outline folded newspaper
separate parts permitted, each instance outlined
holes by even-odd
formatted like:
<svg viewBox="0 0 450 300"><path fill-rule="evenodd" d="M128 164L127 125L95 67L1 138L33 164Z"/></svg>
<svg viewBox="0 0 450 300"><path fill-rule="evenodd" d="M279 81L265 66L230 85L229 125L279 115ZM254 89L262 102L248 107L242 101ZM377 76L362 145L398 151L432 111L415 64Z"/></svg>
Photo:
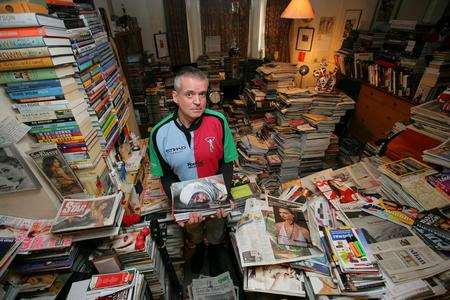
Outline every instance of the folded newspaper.
<svg viewBox="0 0 450 300"><path fill-rule="evenodd" d="M291 208L284 206L269 206L266 201L251 198L247 200L244 213L237 225L236 236L237 245L242 267L269 265L292 262L303 260L319 256L323 253L318 229L314 216L306 218L304 211L296 211Z"/></svg>
<svg viewBox="0 0 450 300"><path fill-rule="evenodd" d="M188 286L189 298L193 300L211 300L215 299L228 300L234 300L238 299L237 287L235 287L228 271L222 274L215 277L204 277L197 279L192 279L192 284Z"/></svg>

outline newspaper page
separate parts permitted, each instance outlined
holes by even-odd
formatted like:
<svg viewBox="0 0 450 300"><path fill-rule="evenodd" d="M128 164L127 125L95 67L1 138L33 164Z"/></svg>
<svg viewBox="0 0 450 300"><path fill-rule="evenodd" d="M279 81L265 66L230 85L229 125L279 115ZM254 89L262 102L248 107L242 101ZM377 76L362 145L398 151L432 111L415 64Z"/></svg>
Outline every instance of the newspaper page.
<svg viewBox="0 0 450 300"><path fill-rule="evenodd" d="M311 234L311 226L300 223L286 229L281 222L277 222L277 213L281 219L283 213L287 219L289 212L276 211L264 201L253 198L247 200L244 213L237 225L236 238L241 263L243 267L278 264L282 263L293 262L314 257L320 256L321 252L321 246L317 242L316 234ZM310 220L314 220L313 216ZM318 239L320 244L320 236ZM313 230L318 230L314 227Z"/></svg>
<svg viewBox="0 0 450 300"><path fill-rule="evenodd" d="M236 300L237 298L234 285L229 273L230 272L226 272L222 274L215 277L206 277L192 280L191 290L192 294L192 298L196 300Z"/></svg>
<svg viewBox="0 0 450 300"><path fill-rule="evenodd" d="M360 228L366 240L373 255L385 272L387 273L394 283L423 277L424 275L431 276L449 269L450 267L450 262L443 259L430 248L407 227L391 222L382 219L364 212L346 212L347 216L354 226Z"/></svg>

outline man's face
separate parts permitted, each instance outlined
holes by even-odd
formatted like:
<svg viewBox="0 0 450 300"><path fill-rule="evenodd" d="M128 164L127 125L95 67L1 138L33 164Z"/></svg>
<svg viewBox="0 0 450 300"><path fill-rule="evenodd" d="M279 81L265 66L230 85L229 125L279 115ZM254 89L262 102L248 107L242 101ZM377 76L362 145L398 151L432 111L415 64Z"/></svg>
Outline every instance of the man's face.
<svg viewBox="0 0 450 300"><path fill-rule="evenodd" d="M189 121L193 121L198 118L202 115L206 107L206 98L208 86L208 81L198 79L193 77L187 76L183 76L181 79L181 85L179 91L173 91L173 96L174 102L178 104L179 108L179 113L181 117L186 119Z"/></svg>
<svg viewBox="0 0 450 300"><path fill-rule="evenodd" d="M191 201L194 203L205 203L209 202L209 197L206 193L202 192L198 192L192 196Z"/></svg>

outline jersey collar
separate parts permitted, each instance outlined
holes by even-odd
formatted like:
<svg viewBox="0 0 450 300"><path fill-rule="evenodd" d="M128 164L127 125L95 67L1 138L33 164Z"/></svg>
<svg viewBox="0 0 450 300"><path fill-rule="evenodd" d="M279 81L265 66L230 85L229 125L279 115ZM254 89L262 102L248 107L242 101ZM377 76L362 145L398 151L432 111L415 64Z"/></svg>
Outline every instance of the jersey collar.
<svg viewBox="0 0 450 300"><path fill-rule="evenodd" d="M190 128L186 128L183 123L179 120L178 115L178 109L177 109L174 114L174 115L173 119L178 128L183 131L193 131L199 128L202 122L203 116L203 114L192 123L189 127Z"/></svg>

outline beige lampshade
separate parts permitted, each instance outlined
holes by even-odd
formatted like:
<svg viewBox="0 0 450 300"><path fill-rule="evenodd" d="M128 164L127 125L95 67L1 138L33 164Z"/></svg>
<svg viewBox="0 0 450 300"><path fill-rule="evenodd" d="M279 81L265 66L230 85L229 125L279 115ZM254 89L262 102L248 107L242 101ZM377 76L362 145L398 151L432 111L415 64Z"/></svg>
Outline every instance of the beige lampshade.
<svg viewBox="0 0 450 300"><path fill-rule="evenodd" d="M291 0L291 1L281 15L281 18L296 19L310 19L314 18L314 13L310 0Z"/></svg>

